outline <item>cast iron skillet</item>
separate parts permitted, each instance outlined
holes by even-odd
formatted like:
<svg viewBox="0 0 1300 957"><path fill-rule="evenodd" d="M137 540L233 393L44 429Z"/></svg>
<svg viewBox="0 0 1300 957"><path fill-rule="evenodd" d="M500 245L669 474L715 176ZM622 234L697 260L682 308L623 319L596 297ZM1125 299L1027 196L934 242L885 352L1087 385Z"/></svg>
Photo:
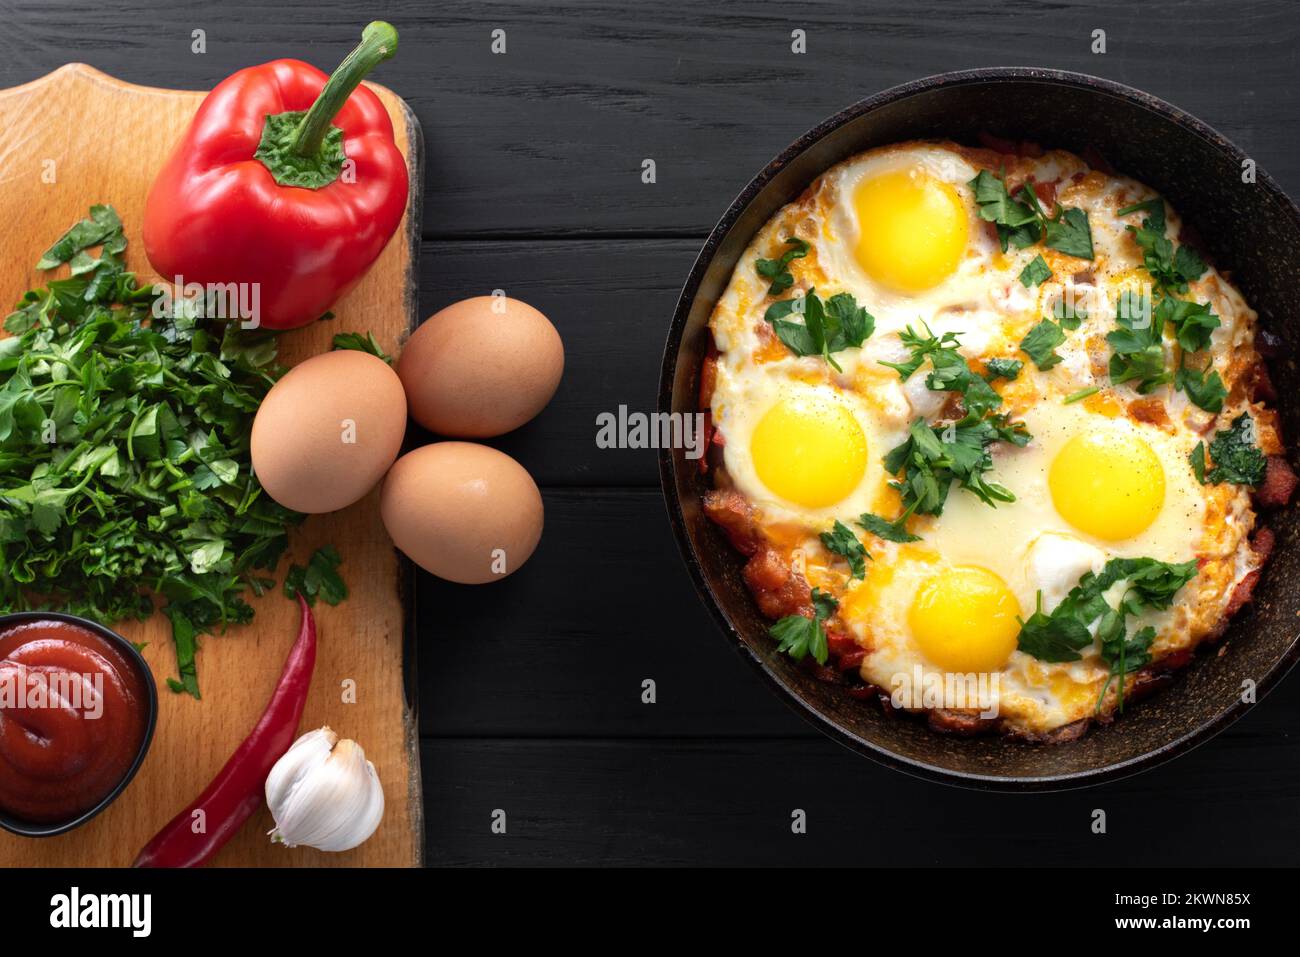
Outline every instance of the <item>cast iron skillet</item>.
<svg viewBox="0 0 1300 957"><path fill-rule="evenodd" d="M1203 239L1204 250L1219 267L1228 269L1260 316L1260 325L1281 340L1280 357L1271 363L1285 435L1300 436L1300 371L1291 360L1300 332L1300 210L1261 169L1252 183L1242 183L1246 154L1201 121L1148 94L1100 78L1039 68L991 68L940 74L890 89L847 108L804 135L765 167L734 200L706 242L682 290L665 349L658 410L689 413L697 409L698 374L708 341L707 318L749 240L772 215L833 163L863 150L913 138L945 138L977 146L979 132L1080 152L1092 146L1119 171L1157 189ZM1052 746L1027 745L994 737L963 738L932 732L923 721L885 714L873 703L854 700L841 687L820 682L779 653L740 575L743 560L702 512L699 466L679 449L660 451L661 478L674 531L697 589L730 640L794 709L829 736L865 756L916 775L967 786L1006 790L1063 789L1117 779L1163 762L1210 738L1247 711L1242 688L1251 681L1258 699L1287 672L1299 657L1300 590L1287 587L1300 570L1296 510L1288 509L1265 519L1277 534L1277 546L1252 604L1233 620L1219 653L1200 654L1168 687L1158 690L1107 727L1094 727L1077 742Z"/></svg>

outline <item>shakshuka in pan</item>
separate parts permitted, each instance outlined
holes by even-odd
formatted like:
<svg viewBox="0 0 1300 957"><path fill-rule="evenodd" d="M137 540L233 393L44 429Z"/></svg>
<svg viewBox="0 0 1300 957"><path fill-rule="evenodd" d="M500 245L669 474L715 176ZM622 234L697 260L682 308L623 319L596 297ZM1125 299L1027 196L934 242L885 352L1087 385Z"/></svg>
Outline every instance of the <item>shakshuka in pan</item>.
<svg viewBox="0 0 1300 957"><path fill-rule="evenodd" d="M1229 277L1206 261L1175 211L1153 190L1108 168L1104 160L991 139L979 149L946 142L908 142L872 150L837 163L770 219L748 245L709 321L713 344L701 375L701 404L712 428L705 510L747 559L742 572L777 645L853 695L926 715L935 729L968 733L994 731L1034 741L1073 740L1094 720L1109 720L1216 637L1250 596L1273 543L1258 510L1287 503L1298 480L1286 462L1256 315Z"/></svg>

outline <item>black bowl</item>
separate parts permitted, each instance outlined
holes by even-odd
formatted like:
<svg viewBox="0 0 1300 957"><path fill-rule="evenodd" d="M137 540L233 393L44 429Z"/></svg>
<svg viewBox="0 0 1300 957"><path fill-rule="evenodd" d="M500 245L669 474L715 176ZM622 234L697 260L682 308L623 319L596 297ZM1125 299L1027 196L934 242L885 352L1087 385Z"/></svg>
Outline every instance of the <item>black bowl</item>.
<svg viewBox="0 0 1300 957"><path fill-rule="evenodd" d="M750 239L772 215L832 164L865 149L916 138L937 138L977 145L980 132L1082 153L1094 148L1118 170L1157 189L1199 234L1213 262L1232 273L1266 329L1280 339L1282 359L1271 364L1285 433L1300 434L1300 370L1292 360L1300 329L1300 210L1262 170L1254 170L1254 183L1242 182L1249 157L1205 123L1148 94L1096 77L1037 68L991 68L943 74L908 83L862 101L818 125L769 163L735 199L708 238L684 286L668 337L661 375L659 411L690 412L697 410L698 374L708 343L707 318ZM876 705L850 698L842 687L819 681L775 649L740 573L742 560L702 511L699 466L678 449L660 451L660 472L672 524L695 585L728 637L792 707L828 735L863 755L920 776L970 786L1005 790L1062 789L1114 779L1154 766L1206 740L1245 713L1244 687L1261 697L1300 657L1296 624L1300 592L1284 584L1300 570L1296 511L1287 509L1266 519L1277 534L1276 550L1251 605L1231 623L1221 655L1200 655L1170 685L1075 742L1059 745L1030 745L995 737L961 738L935 733L922 721L883 713Z"/></svg>
<svg viewBox="0 0 1300 957"><path fill-rule="evenodd" d="M107 808L125 790L143 763L151 745L157 720L158 706L156 684L149 666L131 642L111 629L91 620L68 614L38 610L0 615L0 632L12 626L38 620L57 620L78 626L99 636L117 647L141 675L147 698L147 717L145 733L135 758L118 784L94 806L63 821L47 823L35 823L18 818L0 811L0 828L23 837L50 837L68 832L88 822Z"/></svg>

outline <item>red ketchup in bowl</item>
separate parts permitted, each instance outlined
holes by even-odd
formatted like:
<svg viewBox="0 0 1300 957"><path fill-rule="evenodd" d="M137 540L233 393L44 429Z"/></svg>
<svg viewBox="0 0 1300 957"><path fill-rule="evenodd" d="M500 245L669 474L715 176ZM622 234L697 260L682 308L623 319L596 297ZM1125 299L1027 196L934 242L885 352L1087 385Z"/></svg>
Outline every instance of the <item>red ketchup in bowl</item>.
<svg viewBox="0 0 1300 957"><path fill-rule="evenodd" d="M146 685L136 662L108 639L76 624L53 619L26 621L0 631L0 812L37 824L65 821L95 807L122 781L134 763L146 735L149 707Z"/></svg>

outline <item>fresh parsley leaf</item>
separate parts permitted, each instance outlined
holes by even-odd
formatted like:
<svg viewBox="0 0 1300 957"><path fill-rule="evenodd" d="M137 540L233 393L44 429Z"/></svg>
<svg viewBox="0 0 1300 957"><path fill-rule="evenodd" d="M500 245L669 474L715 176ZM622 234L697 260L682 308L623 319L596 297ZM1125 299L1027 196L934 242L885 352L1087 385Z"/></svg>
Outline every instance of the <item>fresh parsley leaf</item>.
<svg viewBox="0 0 1300 957"><path fill-rule="evenodd" d="M348 597L349 592L337 570L342 560L334 546L324 546L313 553L306 566L292 565L287 572L284 583L284 592L287 597L293 598L300 594L313 608L319 595L331 606L335 606Z"/></svg>
<svg viewBox="0 0 1300 957"><path fill-rule="evenodd" d="M821 355L837 371L843 371L831 354L850 347L860 347L874 330L875 319L864 307L859 307L851 293L839 293L824 302L816 294L815 290L810 290L806 295L773 303L765 312L765 320L771 324L779 339L797 356ZM804 320L801 324L787 317L800 314Z"/></svg>
<svg viewBox="0 0 1300 957"><path fill-rule="evenodd" d="M1051 278L1053 273L1040 253L1024 267L1019 276L1020 283L1027 288L1032 288Z"/></svg>
<svg viewBox="0 0 1300 957"><path fill-rule="evenodd" d="M1093 642L1092 636L1087 626L1074 617L1064 616L1049 616L1042 611L1042 595L1040 590L1037 597L1037 609L1030 618L1021 622L1021 630L1018 637L1018 649L1040 660L1051 662L1068 662L1081 660L1080 650Z"/></svg>
<svg viewBox="0 0 1300 957"><path fill-rule="evenodd" d="M986 371L986 378L991 382L997 379L1015 380L1019 375L1023 367L1023 363L1020 359L1006 358L993 358L985 361Z"/></svg>
<svg viewBox="0 0 1300 957"><path fill-rule="evenodd" d="M1147 394L1172 380L1173 374L1165 369L1162 331L1163 325L1153 316L1148 299L1131 290L1127 290L1120 295L1117 305L1117 321L1120 327L1107 334L1107 340L1112 349L1108 372L1114 384L1134 382L1137 392Z"/></svg>
<svg viewBox="0 0 1300 957"><path fill-rule="evenodd" d="M1101 387L1095 386L1080 389L1066 396L1063 401L1063 404L1073 404L1099 392Z"/></svg>
<svg viewBox="0 0 1300 957"><path fill-rule="evenodd" d="M1212 362L1208 363L1204 371L1185 366L1185 354L1175 374L1174 381L1175 388L1184 391L1192 402L1200 408L1216 414L1221 411L1228 392L1218 372L1214 370Z"/></svg>
<svg viewBox="0 0 1300 957"><path fill-rule="evenodd" d="M1118 215L1127 215L1141 210L1148 213L1139 227L1130 225L1126 227L1143 253L1144 266L1163 291L1185 293L1191 282L1199 278L1206 270L1206 264L1189 246L1181 245L1175 250L1173 243L1165 236L1166 226L1164 201L1156 198L1121 209Z"/></svg>
<svg viewBox="0 0 1300 957"><path fill-rule="evenodd" d="M1139 605L1161 610L1167 609L1178 591L1197 574L1197 563L1194 559L1184 563L1168 563L1149 558L1137 558L1124 560L1112 559L1108 566L1115 566L1112 570L1116 581L1128 579L1131 594L1138 600Z"/></svg>
<svg viewBox="0 0 1300 957"><path fill-rule="evenodd" d="M1090 227L1086 211L1076 208L1066 208L1060 207L1056 218L1044 220L1044 245L1048 247L1078 258L1091 260L1094 256Z"/></svg>
<svg viewBox="0 0 1300 957"><path fill-rule="evenodd" d="M1151 309L1149 298L1129 289L1121 294L1117 307L1117 318L1120 328L1106 335L1113 351L1110 361L1110 375L1114 383L1134 382L1138 393L1146 394L1169 382L1186 393L1193 403L1208 411L1219 412L1227 393L1220 376L1208 366L1203 372L1185 367L1186 353L1200 351L1209 347L1213 330L1220 326L1220 320L1206 304L1177 299L1168 292L1161 292L1159 302ZM1165 368L1163 338L1166 325L1171 326L1184 353L1178 369L1172 373Z"/></svg>
<svg viewBox="0 0 1300 957"><path fill-rule="evenodd" d="M1172 374L1165 369L1163 351L1160 346L1154 344L1123 353L1117 348L1109 361L1109 373L1113 383L1120 384L1131 381L1136 381L1135 389L1141 394L1148 394L1160 386L1172 382Z"/></svg>
<svg viewBox="0 0 1300 957"><path fill-rule="evenodd" d="M390 364L392 363L392 357L386 354L375 339L372 333L348 332L333 335L332 350L354 350L368 353L377 357Z"/></svg>
<svg viewBox="0 0 1300 957"><path fill-rule="evenodd" d="M958 341L957 333L947 332L941 337L935 337L926 324L921 323L924 334L915 331L910 324L899 334L900 341L911 353L909 360L899 363L880 361L881 365L896 370L903 381L908 380L925 362L928 357L935 352L946 351L956 352Z"/></svg>
<svg viewBox="0 0 1300 957"><path fill-rule="evenodd" d="M929 359L931 371L926 380L927 388L936 391L951 391L961 394L967 412L978 415L1001 406L1002 399L991 387L988 380L974 372L967 361L958 350L958 335L952 331L936 338L923 322L924 334L918 333L909 325L899 334L901 342L911 351L911 358L907 362L895 363L880 361L882 365L895 370L905 382Z"/></svg>
<svg viewBox="0 0 1300 957"><path fill-rule="evenodd" d="M1197 352L1210 347L1212 331L1220 326L1220 318L1212 312L1209 304L1182 300L1165 295L1154 309L1154 319L1158 328L1163 329L1165 322L1172 323L1180 346L1187 352Z"/></svg>
<svg viewBox="0 0 1300 957"><path fill-rule="evenodd" d="M1122 217L1138 212L1146 213L1144 227L1163 233L1165 228L1165 203L1159 196L1118 210L1117 215Z"/></svg>
<svg viewBox="0 0 1300 957"><path fill-rule="evenodd" d="M1009 195L1004 178L983 169L969 184L973 189L980 217L996 224L1001 250L1005 253L1010 245L1025 249L1041 240L1045 246L1078 258L1093 259L1093 251L1089 221L1085 210L1058 205L1052 216L1046 214L1030 183L1023 184L1014 198ZM1033 285L1022 275L1021 280L1027 286Z"/></svg>
<svg viewBox="0 0 1300 957"><path fill-rule="evenodd" d="M119 254L125 249L126 243L120 218L112 206L105 205L91 206L89 217L72 226L57 242L46 251L36 265L37 270L49 270L75 259L72 275L80 275L97 269L102 261L81 254L86 250L93 247L103 245L106 253Z"/></svg>
<svg viewBox="0 0 1300 957"><path fill-rule="evenodd" d="M858 525L868 532L883 540L899 543L906 543L919 541L920 537L908 532L906 528L906 521L911 516L911 511L906 511L892 522L872 513L863 513L858 520Z"/></svg>
<svg viewBox="0 0 1300 957"><path fill-rule="evenodd" d="M175 693L188 693L197 700L201 699L197 677L196 653L198 645L195 627L178 605L167 608L167 615L171 622L173 639L176 652L179 679L167 678L168 689Z"/></svg>
<svg viewBox="0 0 1300 957"><path fill-rule="evenodd" d="M1022 340L1019 347L1033 360L1040 372L1049 370L1061 362L1063 358L1055 351L1056 347L1065 342L1066 336L1058 324L1048 319L1043 319L1030 330Z"/></svg>
<svg viewBox="0 0 1300 957"><path fill-rule="evenodd" d="M1200 484L1206 484L1206 451L1204 442L1200 440L1189 457L1191 465L1195 476Z"/></svg>
<svg viewBox="0 0 1300 957"><path fill-rule="evenodd" d="M1230 425L1229 429L1217 431L1208 448L1209 456L1213 466L1205 475L1204 483L1212 484L1229 483L1256 487L1262 483L1267 467L1267 459L1256 443L1255 425L1248 413L1241 413ZM1202 454L1202 470L1205 458ZM1193 459L1194 470L1197 462Z"/></svg>
<svg viewBox="0 0 1300 957"><path fill-rule="evenodd" d="M778 259L756 259L755 266L757 274L771 281L767 291L769 295L776 295L791 287L794 281L793 276L788 267L793 260L806 257L810 247L807 242L797 237L792 236L785 239L785 244L790 247Z"/></svg>
<svg viewBox="0 0 1300 957"><path fill-rule="evenodd" d="M1038 242L1041 236L1038 211L1010 196L1003 178L987 170L982 170L968 184L973 191L979 214L983 219L995 224L1001 249L1005 253L1011 244L1018 248L1026 248Z"/></svg>
<svg viewBox="0 0 1300 957"><path fill-rule="evenodd" d="M827 550L844 558L849 564L852 579L864 579L866 570L865 561L872 558L853 531L837 520L830 531L821 533L820 540Z"/></svg>
<svg viewBox="0 0 1300 957"><path fill-rule="evenodd" d="M1131 637L1127 638L1122 615L1114 613L1119 622L1113 633L1098 632L1102 638L1101 651L1102 661L1111 667L1110 675L1099 696L1097 706L1099 710L1111 683L1118 678L1117 697L1117 710L1122 713L1124 704L1124 684L1126 675L1137 670L1151 661L1149 650L1156 637L1156 632L1153 626L1145 626Z"/></svg>
<svg viewBox="0 0 1300 957"><path fill-rule="evenodd" d="M769 635L778 642L778 650L800 661L810 653L817 662L824 665L828 657L827 637L823 624L836 610L838 603L834 598L814 588L811 594L814 610L814 617L795 615L783 617L769 628Z"/></svg>

